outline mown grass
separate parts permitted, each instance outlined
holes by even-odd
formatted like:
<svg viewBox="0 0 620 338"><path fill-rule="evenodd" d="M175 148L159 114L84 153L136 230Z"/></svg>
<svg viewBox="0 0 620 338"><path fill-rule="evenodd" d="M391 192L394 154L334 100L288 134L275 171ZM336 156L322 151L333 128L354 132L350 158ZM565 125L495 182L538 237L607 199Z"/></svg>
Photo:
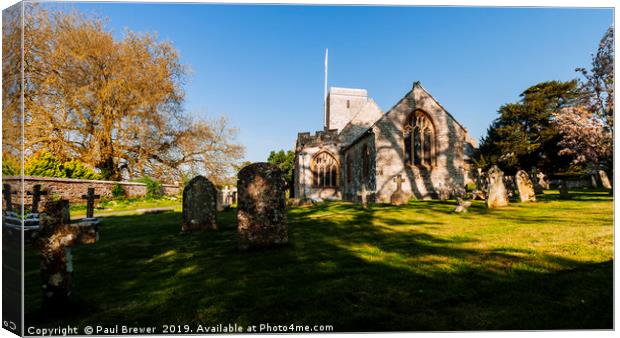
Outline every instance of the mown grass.
<svg viewBox="0 0 620 338"><path fill-rule="evenodd" d="M160 208L173 208L181 210L181 199L167 197L166 198L154 199L146 199L142 198L138 199L124 199L104 201L97 203L94 211L95 215L103 215L120 212L127 212L141 209ZM82 204L75 204L70 206L72 218L78 218L86 216L86 203Z"/></svg>
<svg viewBox="0 0 620 338"><path fill-rule="evenodd" d="M555 191L547 191L538 203L518 204L499 210L487 210L482 202L475 201L468 214L453 214L454 202L415 201L406 206L373 205L369 211L343 201L290 209L289 214L290 245L276 249L246 252L237 251L235 209L218 214L219 231L180 235L180 214L176 212L152 215L108 217L101 223L99 243L74 247L75 303L70 311L40 311L41 292L39 288L38 259L33 251L28 253L26 283L26 325L95 325L222 324L255 325L261 323L282 324L330 324L338 331L451 330L489 329L542 329L613 328L613 199L607 192L573 192L572 200L559 200Z"/></svg>

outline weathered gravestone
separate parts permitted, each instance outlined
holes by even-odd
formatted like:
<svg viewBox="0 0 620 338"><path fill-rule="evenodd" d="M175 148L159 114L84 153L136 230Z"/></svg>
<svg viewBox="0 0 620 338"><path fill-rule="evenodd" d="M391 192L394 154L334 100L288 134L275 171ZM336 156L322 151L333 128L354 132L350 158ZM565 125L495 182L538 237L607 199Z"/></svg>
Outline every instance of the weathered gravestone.
<svg viewBox="0 0 620 338"><path fill-rule="evenodd" d="M536 200L535 192L533 184L528 175L524 170L519 170L515 177L516 185L519 197L521 202L535 202Z"/></svg>
<svg viewBox="0 0 620 338"><path fill-rule="evenodd" d="M486 203L487 208L496 208L506 206L508 205L508 197L506 189L504 185L503 178L503 173L498 167L494 165L488 172L488 189Z"/></svg>
<svg viewBox="0 0 620 338"><path fill-rule="evenodd" d="M42 288L44 296L44 306L56 307L66 304L72 294L72 275L73 269L71 247L79 243L92 244L98 240L97 226L99 221L77 223L73 224L67 222L67 216L69 212L69 203L66 199L57 201L47 201L39 219L39 229L33 236L32 243L40 252L42 257L40 271L42 282Z"/></svg>
<svg viewBox="0 0 620 338"><path fill-rule="evenodd" d="M12 191L11 188L10 184L3 184L3 191L2 189L4 204L4 208L3 210L7 212L12 212L14 211L12 203L12 195L16 195L18 191Z"/></svg>
<svg viewBox="0 0 620 338"><path fill-rule="evenodd" d="M598 173L603 188L608 189L612 189L612 186L606 172L603 170L599 170Z"/></svg>
<svg viewBox="0 0 620 338"><path fill-rule="evenodd" d="M402 189L402 184L404 180L401 175L396 176L393 181L397 183L397 188L395 192L391 195L390 200L390 204L398 206L402 205L407 204L409 200L409 196Z"/></svg>
<svg viewBox="0 0 620 338"><path fill-rule="evenodd" d="M182 232L197 230L210 229L217 230L216 219L216 201L218 193L213 183L203 176L200 175L193 178L185 187L183 191Z"/></svg>
<svg viewBox="0 0 620 338"><path fill-rule="evenodd" d="M238 181L237 185L238 197L237 219L238 223L239 245L241 249L260 248L288 243L288 231L285 196L285 183L281 171L277 166L267 163L254 163L243 168L238 174Z"/></svg>

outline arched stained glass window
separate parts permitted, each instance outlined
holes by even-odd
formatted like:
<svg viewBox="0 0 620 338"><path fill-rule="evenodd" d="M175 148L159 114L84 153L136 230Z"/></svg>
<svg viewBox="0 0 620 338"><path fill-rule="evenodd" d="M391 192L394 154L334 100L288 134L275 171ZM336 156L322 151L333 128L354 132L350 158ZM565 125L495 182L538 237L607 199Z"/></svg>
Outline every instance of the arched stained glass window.
<svg viewBox="0 0 620 338"><path fill-rule="evenodd" d="M339 173L338 172L338 163L334 157L329 152L323 151L314 156L312 162L313 182L313 186L317 188L336 187L338 186Z"/></svg>
<svg viewBox="0 0 620 338"><path fill-rule="evenodd" d="M431 167L435 164L435 128L429 116L421 110L415 110L409 117L404 128L404 146L405 152L404 156L406 164Z"/></svg>

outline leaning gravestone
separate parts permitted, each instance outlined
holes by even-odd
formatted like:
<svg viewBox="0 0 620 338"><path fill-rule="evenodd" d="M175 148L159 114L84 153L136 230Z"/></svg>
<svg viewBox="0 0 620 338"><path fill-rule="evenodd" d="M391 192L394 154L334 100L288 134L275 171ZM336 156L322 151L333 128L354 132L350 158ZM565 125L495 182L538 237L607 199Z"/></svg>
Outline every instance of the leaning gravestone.
<svg viewBox="0 0 620 338"><path fill-rule="evenodd" d="M210 229L217 230L216 219L216 207L217 191L214 185L206 178L200 175L193 178L185 187L183 191L182 232L197 230Z"/></svg>
<svg viewBox="0 0 620 338"><path fill-rule="evenodd" d="M605 171L603 170L599 170L598 172L601 183L604 189L612 189L612 186L608 177Z"/></svg>
<svg viewBox="0 0 620 338"><path fill-rule="evenodd" d="M534 186L527 173L523 170L519 170L515 177L516 185L518 192L519 197L521 202L535 202L536 200Z"/></svg>
<svg viewBox="0 0 620 338"><path fill-rule="evenodd" d="M277 166L267 163L254 163L243 168L238 174L238 205L237 212L238 230L241 249L260 248L288 243L288 231L285 196L285 184L281 171Z"/></svg>
<svg viewBox="0 0 620 338"><path fill-rule="evenodd" d="M486 203L487 208L496 208L506 206L508 205L508 197L506 189L504 185L503 178L503 173L498 167L494 165L488 172L488 189Z"/></svg>

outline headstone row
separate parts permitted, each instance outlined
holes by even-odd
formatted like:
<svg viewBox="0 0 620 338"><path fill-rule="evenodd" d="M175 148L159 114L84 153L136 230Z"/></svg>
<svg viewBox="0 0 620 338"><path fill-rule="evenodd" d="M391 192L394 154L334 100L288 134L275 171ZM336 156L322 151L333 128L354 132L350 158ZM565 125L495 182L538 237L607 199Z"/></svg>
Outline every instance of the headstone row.
<svg viewBox="0 0 620 338"><path fill-rule="evenodd" d="M245 167L238 173L237 190L232 196L237 200L237 227L239 238L239 247L243 249L262 248L288 243L288 234L285 192L285 182L281 171L277 166L267 163L255 163ZM185 187L183 192L182 233L197 230L217 230L216 213L222 198L212 182L202 176L196 176Z"/></svg>

